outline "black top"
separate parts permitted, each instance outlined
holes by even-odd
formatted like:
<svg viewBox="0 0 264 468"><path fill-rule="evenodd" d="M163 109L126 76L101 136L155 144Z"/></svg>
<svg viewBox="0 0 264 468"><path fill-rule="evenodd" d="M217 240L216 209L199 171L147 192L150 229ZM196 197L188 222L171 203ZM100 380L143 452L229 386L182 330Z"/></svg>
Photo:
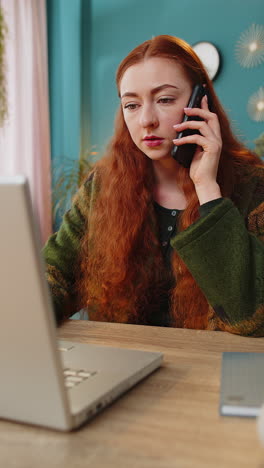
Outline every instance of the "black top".
<svg viewBox="0 0 264 468"><path fill-rule="evenodd" d="M166 265L170 268L171 265L170 262L172 252L172 248L170 244L170 240L177 232L177 227L179 215L182 210L174 209L169 209L164 207L160 205L156 202L154 202L154 206L157 218L158 225L159 229L159 238ZM199 211L201 217L203 217L210 213L211 210L221 202L222 198L218 198L218 199L210 201L200 206Z"/></svg>
<svg viewBox="0 0 264 468"><path fill-rule="evenodd" d="M154 205L159 231L159 239L165 263L168 269L171 269L171 258L173 250L170 244L170 239L177 234L177 227L180 214L182 210L165 208L154 201ZM171 326L171 322L169 312L170 308L169 299L169 291L173 286L172 282L168 282L167 289L164 294L160 299L159 308L155 307L153 313L149 315L148 325L165 326ZM220 198L206 203L200 206L199 211L201 217L203 217L210 213L211 210L221 202L222 198Z"/></svg>
<svg viewBox="0 0 264 468"><path fill-rule="evenodd" d="M171 266L171 259L172 249L170 244L170 240L177 232L177 221L181 210L174 209L170 209L163 207L154 201L154 206L156 214L159 231L159 238L162 251L165 261L165 262L169 269Z"/></svg>

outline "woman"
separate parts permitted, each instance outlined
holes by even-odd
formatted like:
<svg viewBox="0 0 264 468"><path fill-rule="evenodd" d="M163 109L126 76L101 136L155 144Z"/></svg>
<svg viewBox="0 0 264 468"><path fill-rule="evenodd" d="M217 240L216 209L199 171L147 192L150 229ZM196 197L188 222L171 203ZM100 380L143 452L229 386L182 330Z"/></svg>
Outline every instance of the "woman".
<svg viewBox="0 0 264 468"><path fill-rule="evenodd" d="M66 213L60 230L50 238L44 249L47 266L47 277L55 305L57 321L61 321L82 308L88 307L89 318L93 320L228 331L232 333L255 336L264 336L264 247L263 243L264 223L264 175L262 162L235 138L203 65L190 46L182 40L170 36L162 35L145 42L134 49L120 64L116 76L120 102L116 120L115 132L104 157L97 163L75 197L70 211ZM189 169L184 168L170 155L174 146L183 146L193 142L198 146ZM200 108L186 109L193 87L197 84L203 85L210 97L210 110L207 97L203 97ZM187 129L195 129L199 133L176 140L177 133ZM200 119L181 124L184 115Z"/></svg>

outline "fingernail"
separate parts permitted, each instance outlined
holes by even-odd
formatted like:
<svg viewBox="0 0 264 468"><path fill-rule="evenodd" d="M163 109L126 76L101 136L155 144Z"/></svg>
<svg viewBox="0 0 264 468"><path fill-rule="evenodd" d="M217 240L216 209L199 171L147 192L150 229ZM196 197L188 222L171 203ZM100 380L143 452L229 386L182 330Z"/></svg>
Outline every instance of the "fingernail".
<svg viewBox="0 0 264 468"><path fill-rule="evenodd" d="M188 110L192 108L186 107L184 107L184 110Z"/></svg>
<svg viewBox="0 0 264 468"><path fill-rule="evenodd" d="M180 125L181 124L177 124L173 125L174 128L178 128Z"/></svg>

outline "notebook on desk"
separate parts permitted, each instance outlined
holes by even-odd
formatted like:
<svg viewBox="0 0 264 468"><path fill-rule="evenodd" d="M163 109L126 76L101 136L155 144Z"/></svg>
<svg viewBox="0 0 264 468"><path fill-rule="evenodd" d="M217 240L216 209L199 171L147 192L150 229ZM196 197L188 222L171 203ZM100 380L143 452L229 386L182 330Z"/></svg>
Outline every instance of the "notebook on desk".
<svg viewBox="0 0 264 468"><path fill-rule="evenodd" d="M38 230L34 220L27 182L23 176L8 178L0 177L0 202L1 224L0 260L1 308L0 347L1 390L0 405L0 418L43 426L66 431L77 427L89 419L161 365L162 353L106 347L62 341L57 342L55 319L48 288L44 276L44 267L40 252L40 244Z"/></svg>
<svg viewBox="0 0 264 468"><path fill-rule="evenodd" d="M228 416L240 416L255 417L259 415L261 407L264 402L264 353L244 352L224 352L222 359L221 389L220 398L220 414Z"/></svg>

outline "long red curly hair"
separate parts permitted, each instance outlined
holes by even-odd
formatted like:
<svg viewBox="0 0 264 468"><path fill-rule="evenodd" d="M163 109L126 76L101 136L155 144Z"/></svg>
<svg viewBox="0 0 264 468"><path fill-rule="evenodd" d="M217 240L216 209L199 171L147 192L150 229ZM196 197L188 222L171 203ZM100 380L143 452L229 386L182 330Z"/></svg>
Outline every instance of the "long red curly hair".
<svg viewBox="0 0 264 468"><path fill-rule="evenodd" d="M94 210L89 218L89 226L83 238L80 259L80 278L77 285L78 293L82 298L82 305L90 305L90 318L98 320L137 323L145 323L147 311L151 304L159 304L159 299L166 290L166 285L171 278L164 265L157 234L157 225L148 221L155 218L153 203L154 178L151 160L138 149L132 140L126 126L120 105L117 113L114 135L107 148L105 156L96 164L94 170L100 181L100 189ZM211 110L217 114L219 119L223 143L217 178L223 196L232 198L233 189L242 165L258 165L259 159L236 139L231 130L229 121L214 91L212 84L202 63L189 44L178 38L166 35L161 35L145 42L134 49L121 63L117 71L116 78L118 92L123 75L127 68L150 57L165 57L181 64L192 85L198 83L206 85L211 97ZM170 308L171 322L173 326L199 329L205 329L207 325L208 302L181 258L174 251L172 259L173 282L170 291ZM178 180L187 199L187 208L181 213L179 230L184 230L199 218L199 204L194 186L189 176L189 170L178 166ZM95 303L97 312L92 311Z"/></svg>

